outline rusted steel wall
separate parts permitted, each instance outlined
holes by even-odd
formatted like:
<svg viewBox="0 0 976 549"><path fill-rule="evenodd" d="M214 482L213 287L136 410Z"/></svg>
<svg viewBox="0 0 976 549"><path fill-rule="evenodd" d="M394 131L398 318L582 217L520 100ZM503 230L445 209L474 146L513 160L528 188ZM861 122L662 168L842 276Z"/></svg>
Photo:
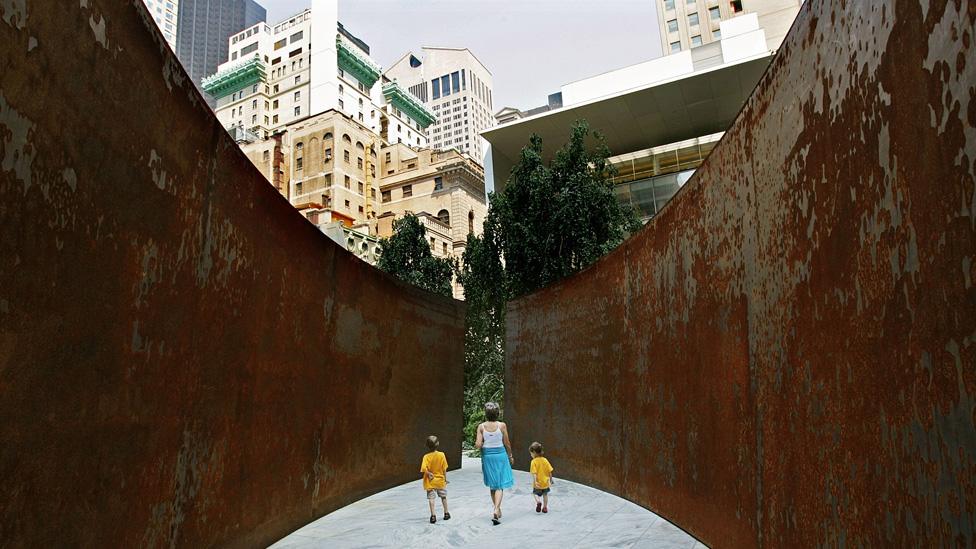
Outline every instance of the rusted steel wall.
<svg viewBox="0 0 976 549"><path fill-rule="evenodd" d="M435 433L455 466L459 463L462 420L463 304L399 284L340 249L293 210L258 173L212 117L138 1L84 0L76 1L0 0L0 547L67 547L258 546L346 503L416 477L427 434Z"/></svg>
<svg viewBox="0 0 976 549"><path fill-rule="evenodd" d="M976 543L976 288L976 169L976 63L973 1L915 1L829 2L808 0L784 45L729 132L695 176L645 230L585 272L509 305L506 410L515 444L522 449L535 439L544 442L558 474L606 489L659 512L710 545L750 547L969 545Z"/></svg>

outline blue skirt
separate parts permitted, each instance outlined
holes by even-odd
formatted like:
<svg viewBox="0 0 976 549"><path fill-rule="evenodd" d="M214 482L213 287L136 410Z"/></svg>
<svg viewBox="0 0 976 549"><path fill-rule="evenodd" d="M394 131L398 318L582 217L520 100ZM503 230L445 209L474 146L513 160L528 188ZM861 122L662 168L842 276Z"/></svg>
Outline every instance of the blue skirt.
<svg viewBox="0 0 976 549"><path fill-rule="evenodd" d="M514 486L514 480L512 471L506 449L503 447L495 448L482 448L482 468L484 484L492 490L501 490L510 488Z"/></svg>

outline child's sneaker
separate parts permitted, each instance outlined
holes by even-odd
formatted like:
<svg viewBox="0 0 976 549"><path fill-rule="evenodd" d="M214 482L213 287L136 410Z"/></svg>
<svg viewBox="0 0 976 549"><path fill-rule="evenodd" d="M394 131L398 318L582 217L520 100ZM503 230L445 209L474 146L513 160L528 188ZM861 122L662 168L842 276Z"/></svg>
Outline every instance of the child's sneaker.
<svg viewBox="0 0 976 549"><path fill-rule="evenodd" d="M436 523L436 517L435 515L431 515L430 518L430 523L432 524Z"/></svg>
<svg viewBox="0 0 976 549"><path fill-rule="evenodd" d="M537 513L541 512L542 506L542 504L537 502L535 510Z"/></svg>
<svg viewBox="0 0 976 549"><path fill-rule="evenodd" d="M445 513L443 516L443 520L450 520L451 516L450 513Z"/></svg>
<svg viewBox="0 0 976 549"><path fill-rule="evenodd" d="M547 507L543 507L542 509L542 513L548 513L548 509Z"/></svg>

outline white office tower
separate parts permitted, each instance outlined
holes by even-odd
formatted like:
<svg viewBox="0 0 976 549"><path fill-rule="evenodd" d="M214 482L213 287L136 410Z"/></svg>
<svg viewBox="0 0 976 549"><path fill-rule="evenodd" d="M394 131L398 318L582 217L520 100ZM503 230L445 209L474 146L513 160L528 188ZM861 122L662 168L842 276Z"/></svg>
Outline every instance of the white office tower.
<svg viewBox="0 0 976 549"><path fill-rule="evenodd" d="M176 45L178 22L178 16L179 0L143 0L149 12L154 19L170 47L175 51Z"/></svg>
<svg viewBox="0 0 976 549"><path fill-rule="evenodd" d="M490 72L467 48L423 47L421 56L408 52L384 73L385 77L407 89L433 111L437 121L429 131L430 145L437 149L456 149L481 162L483 149L480 132L494 125L492 93L492 77Z"/></svg>
<svg viewBox="0 0 976 549"><path fill-rule="evenodd" d="M229 37L229 58L219 66L217 72L203 79L203 88L216 99L216 116L240 142L262 139L296 122L335 109L391 143L402 143L415 147L428 146L426 129L434 120L433 114L407 92L390 83L383 84L380 66L370 57L369 46L346 30L338 20L337 0L312 0L311 8L271 26L261 22Z"/></svg>

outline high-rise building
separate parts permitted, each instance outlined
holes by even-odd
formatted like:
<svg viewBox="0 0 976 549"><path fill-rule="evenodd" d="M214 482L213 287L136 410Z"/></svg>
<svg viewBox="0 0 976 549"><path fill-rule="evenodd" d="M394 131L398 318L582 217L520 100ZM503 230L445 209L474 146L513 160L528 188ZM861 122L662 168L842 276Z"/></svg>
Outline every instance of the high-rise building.
<svg viewBox="0 0 976 549"><path fill-rule="evenodd" d="M384 73L388 79L406 88L434 112L436 120L429 132L431 145L435 149L456 149L482 162L483 153L480 132L494 126L491 72L466 48L423 47L421 56L408 52Z"/></svg>
<svg viewBox="0 0 976 549"><path fill-rule="evenodd" d="M745 13L753 13L757 14L760 27L765 30L768 49L775 50L779 46L796 16L803 0L657 0L658 21L661 28L660 34L663 51L665 55L707 44L721 39L721 22Z"/></svg>
<svg viewBox="0 0 976 549"><path fill-rule="evenodd" d="M178 20L180 0L142 0L157 24L167 42L175 52L178 33Z"/></svg>
<svg viewBox="0 0 976 549"><path fill-rule="evenodd" d="M272 26L261 23L230 35L227 41L229 56L214 74L204 79L203 88L216 99L215 111L222 124L234 133L248 133L254 136L248 139L261 139L309 117L332 109L345 114L382 141L420 147L428 145L426 129L434 120L434 114L403 87L382 77L380 66L371 58L368 44L350 33L337 19L337 4L335 0L314 0L311 8ZM325 38L317 40L313 51L312 35Z"/></svg>
<svg viewBox="0 0 976 549"><path fill-rule="evenodd" d="M178 23L175 31L176 41L176 54L196 86L201 89L201 82L204 77L217 71L218 65L226 60L228 55L228 37L242 29L251 27L266 20L266 10L254 0L179 0ZM144 0L158 4L177 0ZM207 97L209 103L214 106L213 100Z"/></svg>

